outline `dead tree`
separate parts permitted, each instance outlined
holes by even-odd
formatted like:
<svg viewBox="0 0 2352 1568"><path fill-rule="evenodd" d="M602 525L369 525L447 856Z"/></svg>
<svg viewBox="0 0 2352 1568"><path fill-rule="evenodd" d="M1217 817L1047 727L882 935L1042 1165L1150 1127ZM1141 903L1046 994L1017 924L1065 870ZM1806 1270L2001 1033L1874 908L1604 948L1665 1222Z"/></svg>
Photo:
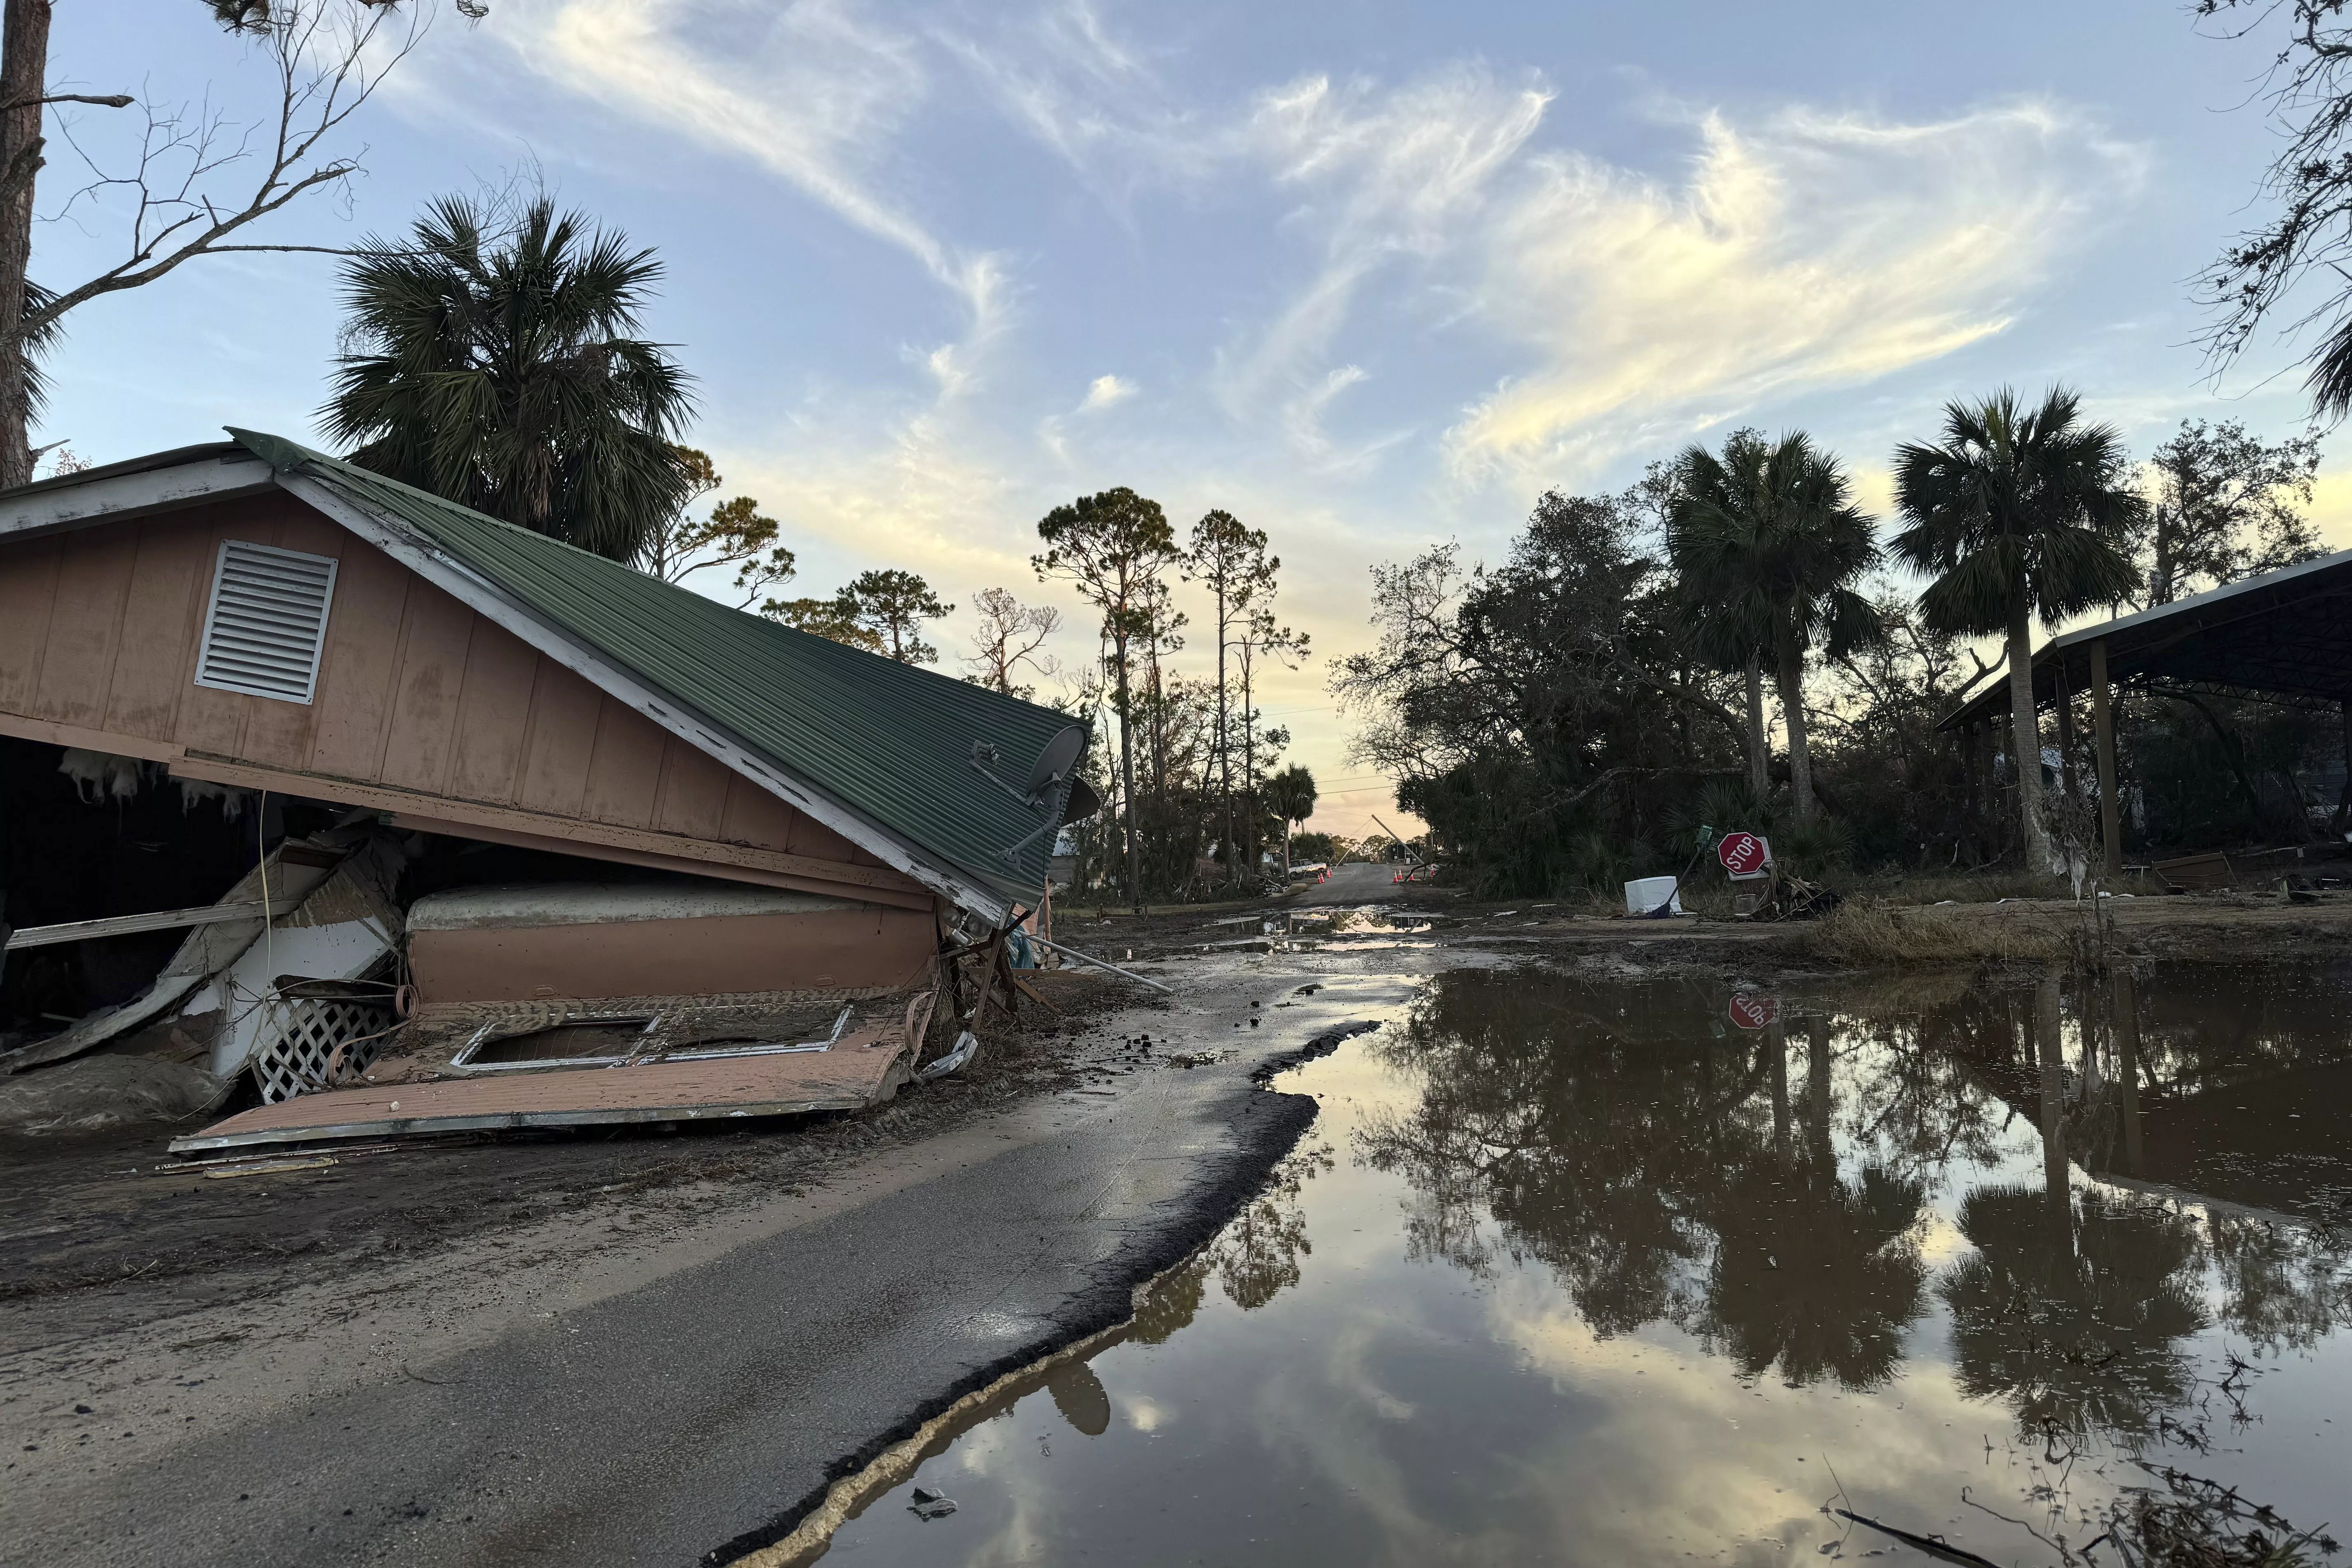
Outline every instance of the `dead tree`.
<svg viewBox="0 0 2352 1568"><path fill-rule="evenodd" d="M100 297L152 284L196 257L240 252L342 252L345 247L262 242L254 226L313 193L345 192L360 163L329 146L384 78L420 42L436 5L427 0L213 0L219 23L247 38L268 68L276 105L248 123L236 121L209 103L163 105L123 94L51 93L47 81L52 0L7 0L0 40L0 489L31 479L29 348L51 334L68 312ZM86 176L53 216L116 226L121 231L119 259L71 287L35 289L27 282L37 181L49 161L48 110L63 103L135 110L143 121L134 150L88 145L73 121L60 118L55 129ZM455 0L468 18L483 14L479 0Z"/></svg>

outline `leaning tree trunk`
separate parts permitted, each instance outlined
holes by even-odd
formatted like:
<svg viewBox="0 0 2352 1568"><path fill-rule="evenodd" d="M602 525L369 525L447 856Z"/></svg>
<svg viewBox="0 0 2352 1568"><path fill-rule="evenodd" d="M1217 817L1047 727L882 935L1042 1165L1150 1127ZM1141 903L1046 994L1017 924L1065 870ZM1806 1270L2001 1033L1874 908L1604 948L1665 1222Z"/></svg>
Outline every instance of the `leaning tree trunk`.
<svg viewBox="0 0 2352 1568"><path fill-rule="evenodd" d="M1795 820L1800 826L1810 826L1815 816L1802 698L1802 652L1790 636L1783 632L1779 660L1778 681L1788 740Z"/></svg>
<svg viewBox="0 0 2352 1568"><path fill-rule="evenodd" d="M27 347L20 328L25 311L36 177L42 164L46 65L51 21L51 0L6 0L4 24L0 24L0 103L11 106L0 111L0 489L28 483L32 476L26 370Z"/></svg>
<svg viewBox="0 0 2352 1568"><path fill-rule="evenodd" d="M2012 712L2012 759L2017 778L2027 870L2042 873L2054 868L2052 848L2042 814L2041 746L2032 666L2032 611L2021 589L2012 597L2007 648Z"/></svg>
<svg viewBox="0 0 2352 1568"><path fill-rule="evenodd" d="M1744 671L1749 735L1748 761L1751 786L1759 811L1769 803L1770 787L1769 735L1767 729L1759 655L1751 651Z"/></svg>

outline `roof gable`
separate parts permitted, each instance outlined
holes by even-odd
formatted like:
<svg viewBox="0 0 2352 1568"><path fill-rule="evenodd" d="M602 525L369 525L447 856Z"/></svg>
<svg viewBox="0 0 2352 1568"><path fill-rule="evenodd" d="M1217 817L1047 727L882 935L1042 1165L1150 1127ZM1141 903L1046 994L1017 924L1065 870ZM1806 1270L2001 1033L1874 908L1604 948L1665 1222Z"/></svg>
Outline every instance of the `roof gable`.
<svg viewBox="0 0 2352 1568"><path fill-rule="evenodd" d="M896 844L832 823L865 847L970 906L1028 901L1042 889L1056 824L1068 798L1066 784L1040 807L1031 807L975 766L974 746L986 743L1003 759L993 772L1017 784L1048 740L1078 721L1069 715L789 627L279 438L232 428L230 435L286 480L306 479L478 574L549 630L612 661L698 721L677 731L745 772L740 747L822 795ZM928 851L910 864L890 848ZM934 858L962 876L941 879Z"/></svg>

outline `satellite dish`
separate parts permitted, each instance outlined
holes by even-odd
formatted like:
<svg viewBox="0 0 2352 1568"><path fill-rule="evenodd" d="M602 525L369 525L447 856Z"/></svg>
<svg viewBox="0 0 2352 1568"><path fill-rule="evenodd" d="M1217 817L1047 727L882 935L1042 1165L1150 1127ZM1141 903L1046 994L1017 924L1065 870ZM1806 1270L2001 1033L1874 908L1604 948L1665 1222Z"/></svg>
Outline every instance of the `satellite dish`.
<svg viewBox="0 0 2352 1568"><path fill-rule="evenodd" d="M1085 743L1086 731L1082 726L1072 725L1065 728L1050 739L1041 750L1031 770L1025 792L1032 799L1041 798L1052 788L1071 775Z"/></svg>

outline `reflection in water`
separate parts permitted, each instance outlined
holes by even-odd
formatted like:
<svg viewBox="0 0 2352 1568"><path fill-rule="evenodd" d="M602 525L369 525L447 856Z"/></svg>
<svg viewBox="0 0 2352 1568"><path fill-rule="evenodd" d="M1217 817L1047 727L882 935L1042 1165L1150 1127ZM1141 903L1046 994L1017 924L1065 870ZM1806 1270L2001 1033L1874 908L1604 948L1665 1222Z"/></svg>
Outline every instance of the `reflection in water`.
<svg viewBox="0 0 2352 1568"><path fill-rule="evenodd" d="M2022 1186L1984 1186L1970 1192L1959 1208L1958 1227L1977 1251L1958 1263L1938 1286L1953 1315L1957 1377L1967 1394L2011 1404L2025 1428L2137 1437L2154 1434L2158 1415L2186 1405L2195 1378L2181 1342L2208 1326L2200 1294L2200 1251L2197 1227L2187 1216L2141 1200L2086 1189L2074 1210L2054 1213L2053 1194ZM2063 1183L2054 1203L2068 1202Z"/></svg>
<svg viewBox="0 0 2352 1568"><path fill-rule="evenodd" d="M2215 1527L2178 1464L2316 1523L2352 1489L2352 1454L2336 1412L2352 1406L2352 987L2329 975L2163 974L2002 984L1956 977L1793 992L1743 1012L1708 984L1471 972L1428 983L1391 1026L1291 1077L1323 1101L1316 1146L1298 1152L1211 1247L1157 1283L1128 1330L1013 1388L931 1446L924 1472L963 1506L936 1528L875 1506L835 1539L860 1562L1011 1563L1097 1554L1129 1563L1643 1562L1695 1556L1758 1563L1868 1552L1823 1505L1865 1512L2011 1562L2042 1563L2127 1515L2190 1534ZM2126 1494L2135 1458L2159 1467L2158 1493Z"/></svg>
<svg viewBox="0 0 2352 1568"><path fill-rule="evenodd" d="M1713 989L1679 982L1604 990L1570 979L1481 973L1449 976L1430 989L1381 1052L1426 1085L1411 1110L1371 1118L1358 1142L1370 1166L1404 1174L1425 1200L1408 1223L1409 1246L1484 1276L1495 1246L1514 1261L1550 1265L1595 1332L1623 1335L1663 1319L1718 1343L1745 1377L1773 1369L1792 1386L1832 1377L1849 1388L1875 1388L1895 1372L1905 1330L1920 1315L1926 1268L1911 1234L1925 1191L1919 1179L1874 1165L1842 1177L1832 1141L1832 1042L1825 1019L1808 1028L1802 1091L1791 1111L1784 1031L1725 1032ZM1490 1215L1501 1233L1490 1245L1478 1216Z"/></svg>

